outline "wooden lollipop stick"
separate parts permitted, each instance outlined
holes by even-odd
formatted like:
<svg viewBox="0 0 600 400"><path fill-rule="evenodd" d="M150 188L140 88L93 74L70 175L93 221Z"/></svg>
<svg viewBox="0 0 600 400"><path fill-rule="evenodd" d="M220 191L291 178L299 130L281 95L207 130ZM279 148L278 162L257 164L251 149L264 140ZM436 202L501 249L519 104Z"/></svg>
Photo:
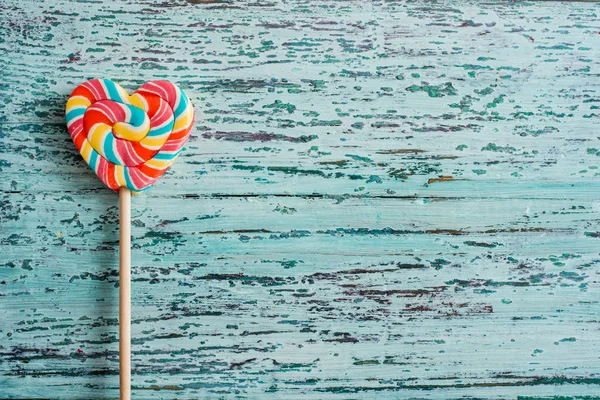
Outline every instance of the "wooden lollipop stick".
<svg viewBox="0 0 600 400"><path fill-rule="evenodd" d="M119 324L119 349L120 353L119 357L120 369L120 400L130 400L131 396L131 215L130 211L131 207L131 191L125 187L121 187L119 191L120 209L120 233L119 250L120 254L119 293L120 301Z"/></svg>

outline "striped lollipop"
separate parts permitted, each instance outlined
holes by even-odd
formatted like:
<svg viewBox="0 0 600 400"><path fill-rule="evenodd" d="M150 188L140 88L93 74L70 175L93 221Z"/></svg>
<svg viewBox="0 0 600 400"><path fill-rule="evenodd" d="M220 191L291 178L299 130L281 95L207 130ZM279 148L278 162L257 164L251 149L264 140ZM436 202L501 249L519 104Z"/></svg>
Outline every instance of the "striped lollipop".
<svg viewBox="0 0 600 400"><path fill-rule="evenodd" d="M194 120L194 112L190 101L184 91L170 82L157 80L146 83L130 96L121 86L107 79L93 79L82 84L73 91L66 105L66 118L68 130L75 145L87 163L107 186L117 192L122 186L134 192L142 191L157 181L174 161L189 137Z"/></svg>
<svg viewBox="0 0 600 400"><path fill-rule="evenodd" d="M194 120L194 112L190 101L183 91L172 83L158 80L146 83L130 96L117 84L107 79L94 79L81 84L72 93L66 105L66 119L68 130L75 145L87 163L108 187L119 192L120 235L119 240L119 352L121 400L130 400L131 392L131 193L142 191L157 181L174 161L189 137Z"/></svg>

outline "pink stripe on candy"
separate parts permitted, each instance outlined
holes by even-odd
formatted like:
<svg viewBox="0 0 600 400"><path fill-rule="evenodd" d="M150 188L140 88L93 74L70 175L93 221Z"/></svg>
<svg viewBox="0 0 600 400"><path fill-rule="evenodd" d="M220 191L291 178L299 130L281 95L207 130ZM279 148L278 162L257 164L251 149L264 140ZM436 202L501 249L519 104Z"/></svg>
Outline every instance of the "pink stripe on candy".
<svg viewBox="0 0 600 400"><path fill-rule="evenodd" d="M158 178L151 178L144 174L136 168L129 168L130 177L135 186L139 189L142 189L156 182Z"/></svg>

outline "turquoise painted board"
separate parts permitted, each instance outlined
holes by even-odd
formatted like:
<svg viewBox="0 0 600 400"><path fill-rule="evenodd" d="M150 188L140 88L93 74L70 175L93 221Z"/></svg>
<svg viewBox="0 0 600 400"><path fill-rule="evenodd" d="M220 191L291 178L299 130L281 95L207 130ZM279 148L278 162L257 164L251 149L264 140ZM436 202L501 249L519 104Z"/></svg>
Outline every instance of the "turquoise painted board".
<svg viewBox="0 0 600 400"><path fill-rule="evenodd" d="M118 397L118 196L105 188L76 152L64 124L64 106L71 89L94 77L110 78L132 91L149 79L169 79L185 89L195 106L197 123L183 155L156 186L133 200L133 395L135 399L262 398L301 399L600 398L600 178L599 7L593 3L524 2L208 1L1 1L0 34L0 399L105 399Z"/></svg>

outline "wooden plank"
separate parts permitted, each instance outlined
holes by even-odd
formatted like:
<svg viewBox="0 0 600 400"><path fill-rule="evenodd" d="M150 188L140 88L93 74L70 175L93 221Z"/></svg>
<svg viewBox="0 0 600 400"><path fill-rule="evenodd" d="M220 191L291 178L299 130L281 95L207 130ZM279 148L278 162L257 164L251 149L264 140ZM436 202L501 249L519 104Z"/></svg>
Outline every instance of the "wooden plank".
<svg viewBox="0 0 600 400"><path fill-rule="evenodd" d="M127 3L5 0L0 18L0 139L0 398L118 398L118 199L89 170L72 145L64 124L64 104L71 90L84 80L105 76L132 90L149 79L169 79L185 88L195 106L197 122L187 149L157 186L132 199L133 398L429 398L598 398L600 229L598 37L597 6L586 2L430 2L288 1L258 2L192 1Z"/></svg>

